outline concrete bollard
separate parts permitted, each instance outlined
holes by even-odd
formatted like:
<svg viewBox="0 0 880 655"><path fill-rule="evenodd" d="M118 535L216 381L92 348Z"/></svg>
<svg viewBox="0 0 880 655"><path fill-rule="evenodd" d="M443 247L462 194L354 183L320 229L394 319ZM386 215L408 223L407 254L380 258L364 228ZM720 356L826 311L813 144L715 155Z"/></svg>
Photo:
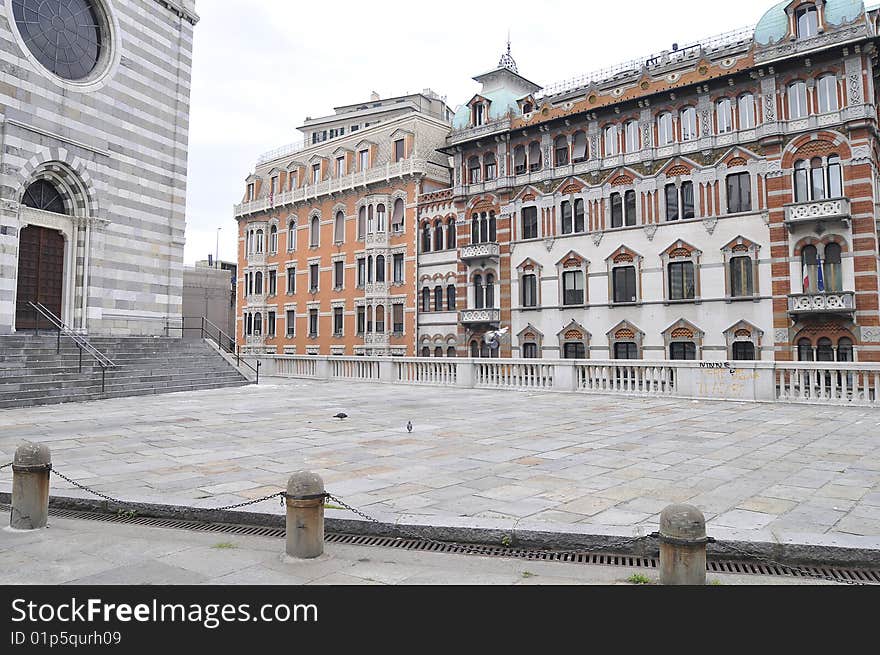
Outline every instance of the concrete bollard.
<svg viewBox="0 0 880 655"><path fill-rule="evenodd" d="M706 535L705 519L702 513L695 507L683 504L673 504L665 508L661 513L659 534L660 544L660 582L664 585L706 585L706 545L709 540Z"/></svg>
<svg viewBox="0 0 880 655"><path fill-rule="evenodd" d="M50 449L46 445L24 442L17 448L14 455L12 468L13 472L12 502L10 520L10 526L15 529L24 530L31 530L43 528L47 525L51 463Z"/></svg>
<svg viewBox="0 0 880 655"><path fill-rule="evenodd" d="M300 559L309 559L318 557L323 554L324 544L324 512L325 492L323 480L317 474L307 471L300 471L290 476L287 488L286 505L287 509L286 520L286 552L288 556Z"/></svg>

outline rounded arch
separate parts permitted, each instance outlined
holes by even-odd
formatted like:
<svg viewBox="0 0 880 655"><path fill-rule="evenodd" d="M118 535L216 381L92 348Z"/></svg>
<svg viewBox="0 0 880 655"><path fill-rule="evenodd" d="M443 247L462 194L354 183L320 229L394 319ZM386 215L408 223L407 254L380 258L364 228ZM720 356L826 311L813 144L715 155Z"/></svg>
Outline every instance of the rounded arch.
<svg viewBox="0 0 880 655"><path fill-rule="evenodd" d="M810 159L818 155L838 154L843 160L851 159L852 153L848 139L842 134L833 130L822 130L816 133L801 135L788 143L781 154L781 165L783 169L791 169L796 159Z"/></svg>
<svg viewBox="0 0 880 655"><path fill-rule="evenodd" d="M19 184L16 197L23 203L27 191L35 184L42 182L50 183L63 200L65 207L65 214L81 217L98 215L96 198L90 177L83 166L80 171L61 161L47 161L33 167L26 174L24 167L19 173Z"/></svg>
<svg viewBox="0 0 880 655"><path fill-rule="evenodd" d="M848 242L843 236L836 234L827 234L820 238L815 236L808 236L804 237L795 243L792 250L792 256L796 257L800 257L804 248L810 245L816 247L819 252L823 252L826 246L833 243L838 245L844 254L850 252L850 248Z"/></svg>

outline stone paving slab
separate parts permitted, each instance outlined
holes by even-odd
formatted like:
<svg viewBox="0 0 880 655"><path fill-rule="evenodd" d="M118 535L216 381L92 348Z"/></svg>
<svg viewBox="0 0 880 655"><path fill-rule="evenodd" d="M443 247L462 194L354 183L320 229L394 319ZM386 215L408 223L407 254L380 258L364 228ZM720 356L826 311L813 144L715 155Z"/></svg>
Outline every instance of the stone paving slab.
<svg viewBox="0 0 880 655"><path fill-rule="evenodd" d="M691 502L706 513L710 534L734 530L739 537L789 542L793 533L820 543L880 548L880 410L871 408L699 401L291 380L270 379L258 387L213 390L0 411L0 464L8 461L23 438L48 443L56 469L107 494L126 500L209 507L251 500L283 488L290 472L310 468L324 477L328 489L367 512L398 520L404 516L479 526L494 521L509 526L545 524L546 528L577 531L613 527L621 534L643 534L656 530L661 508L671 502ZM52 490L60 496L86 495L54 477ZM275 499L253 506L254 511L281 513ZM11 490L9 470L0 472L0 491ZM409 419L415 427L411 434L404 428ZM342 410L349 419L332 418Z"/></svg>

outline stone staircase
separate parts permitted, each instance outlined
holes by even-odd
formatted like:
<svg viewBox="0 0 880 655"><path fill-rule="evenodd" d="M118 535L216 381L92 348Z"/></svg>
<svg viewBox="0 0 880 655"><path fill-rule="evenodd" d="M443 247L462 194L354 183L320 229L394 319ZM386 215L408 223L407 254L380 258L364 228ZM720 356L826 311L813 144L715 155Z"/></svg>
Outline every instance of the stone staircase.
<svg viewBox="0 0 880 655"><path fill-rule="evenodd" d="M61 352L56 354L57 338L53 333L42 335L22 334L0 337L0 409L120 397L242 386L250 384L249 380L231 365L211 346L202 340L147 337L90 337L89 342L118 366L106 371L105 384L102 393L102 369L86 352L82 355L82 372L79 372L79 349L69 338L61 338Z"/></svg>

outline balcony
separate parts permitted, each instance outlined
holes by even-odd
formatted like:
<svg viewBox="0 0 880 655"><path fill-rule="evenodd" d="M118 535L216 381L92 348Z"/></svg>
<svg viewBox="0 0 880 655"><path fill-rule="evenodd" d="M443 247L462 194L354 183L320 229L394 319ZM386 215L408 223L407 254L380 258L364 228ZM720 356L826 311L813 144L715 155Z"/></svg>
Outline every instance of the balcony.
<svg viewBox="0 0 880 655"><path fill-rule="evenodd" d="M484 243L470 244L462 247L460 253L460 260L467 261L481 259L491 259L498 260L500 257L500 247L498 243Z"/></svg>
<svg viewBox="0 0 880 655"><path fill-rule="evenodd" d="M854 292L826 292L810 294L794 294L788 296L788 313L793 316L816 314L834 314L853 315L855 310Z"/></svg>
<svg viewBox="0 0 880 655"><path fill-rule="evenodd" d="M387 248L389 243L389 233L385 231L368 233L365 238L365 248Z"/></svg>
<svg viewBox="0 0 880 655"><path fill-rule="evenodd" d="M387 282L377 282L367 283L364 287L366 297L367 296L385 296L389 295L391 283L386 281Z"/></svg>
<svg viewBox="0 0 880 655"><path fill-rule="evenodd" d="M840 222L849 228L850 216L850 202L848 198L838 198L834 199L822 200L789 204L785 206L785 223L790 232L803 225L811 229L818 222Z"/></svg>
<svg viewBox="0 0 880 655"><path fill-rule="evenodd" d="M464 325L469 325L486 324L495 325L499 324L501 319L500 314L500 309L490 308L488 309L472 309L464 310L459 313L459 322Z"/></svg>
<svg viewBox="0 0 880 655"><path fill-rule="evenodd" d="M364 334L364 341L365 345L378 346L388 346L390 343L390 335L384 332L380 333L373 332Z"/></svg>

